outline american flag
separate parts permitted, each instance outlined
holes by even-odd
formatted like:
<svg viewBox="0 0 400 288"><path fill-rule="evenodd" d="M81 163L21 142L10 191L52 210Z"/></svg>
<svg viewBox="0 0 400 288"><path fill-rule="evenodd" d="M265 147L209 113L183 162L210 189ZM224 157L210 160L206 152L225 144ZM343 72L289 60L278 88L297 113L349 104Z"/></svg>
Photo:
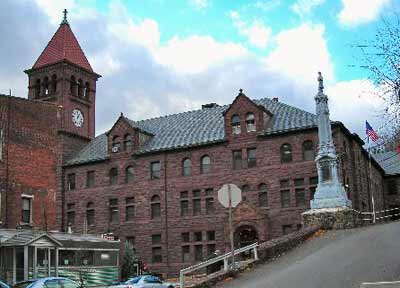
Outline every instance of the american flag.
<svg viewBox="0 0 400 288"><path fill-rule="evenodd" d="M367 120L366 122L366 133L371 140L375 142L379 139L379 137L368 122Z"/></svg>

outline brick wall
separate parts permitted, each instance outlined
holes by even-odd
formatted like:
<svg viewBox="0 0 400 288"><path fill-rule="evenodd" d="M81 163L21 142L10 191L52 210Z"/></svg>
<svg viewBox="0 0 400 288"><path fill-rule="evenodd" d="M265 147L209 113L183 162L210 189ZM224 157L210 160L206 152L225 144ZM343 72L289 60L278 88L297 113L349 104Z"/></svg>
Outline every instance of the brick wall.
<svg viewBox="0 0 400 288"><path fill-rule="evenodd" d="M21 222L21 195L27 195L32 196L32 214L33 226L52 229L56 228L55 221L56 214L54 201L56 196L57 140L58 111L55 105L30 101L20 98L0 96L0 119L1 127L5 132L4 142L3 159L0 163L0 172L2 191L2 206L1 204L3 227L14 228Z"/></svg>

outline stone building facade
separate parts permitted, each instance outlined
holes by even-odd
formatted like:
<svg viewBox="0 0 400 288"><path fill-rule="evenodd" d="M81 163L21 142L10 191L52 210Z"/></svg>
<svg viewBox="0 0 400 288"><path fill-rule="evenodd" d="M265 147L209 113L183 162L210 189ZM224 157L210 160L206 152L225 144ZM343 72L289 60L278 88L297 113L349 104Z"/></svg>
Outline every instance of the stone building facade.
<svg viewBox="0 0 400 288"><path fill-rule="evenodd" d="M182 268L206 258L212 251L229 249L227 219L227 211L217 202L217 191L224 183L234 183L243 190L243 201L234 211L235 246L242 246L255 241L264 241L302 228L301 213L308 209L318 182L314 159L318 142L317 119L315 115L270 98L252 100L241 91L231 104L223 106L212 104L203 105L202 109L140 121L133 121L121 115L110 130L95 137L95 122L96 82L100 76L93 71L71 29L65 18L59 28L31 69L26 71L29 78L28 100L2 96L0 129L3 133L0 149L8 160L0 161L0 177L3 187L10 177L4 168L14 162L16 171L24 167L24 174L19 170L19 179L28 186L47 189L45 194L50 203L46 218L51 219L51 226L63 231L86 232L99 234L111 233L118 238L132 243L140 259L154 272L174 275ZM339 122L332 122L333 139L340 162L340 179L344 184L354 209L361 211L371 211L371 197L373 192L377 209L383 209L386 200L384 179L385 171L373 158L370 178L368 156L363 147L363 141ZM20 194L9 189L10 183L2 194L2 201L8 207L1 210L2 219L15 210L15 216L7 216L7 227L15 226L18 221ZM43 226L43 206L39 205L44 199L34 194L33 211L33 225ZM13 138L23 144L22 154L10 154ZM21 127L21 136L9 137L7 123ZM24 135L35 131L43 143L32 141ZM15 119L10 116L5 107L14 102ZM28 181L38 181L35 187ZM23 128L29 123L31 130ZM19 201L10 202L13 197Z"/></svg>

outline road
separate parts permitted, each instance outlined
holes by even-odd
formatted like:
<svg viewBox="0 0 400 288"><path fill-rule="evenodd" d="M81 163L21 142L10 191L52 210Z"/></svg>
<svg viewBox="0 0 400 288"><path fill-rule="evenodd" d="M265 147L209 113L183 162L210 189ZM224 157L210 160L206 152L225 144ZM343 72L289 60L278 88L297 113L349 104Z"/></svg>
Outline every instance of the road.
<svg viewBox="0 0 400 288"><path fill-rule="evenodd" d="M361 282L388 281L400 280L400 221L391 223L348 230L330 231L319 238L307 242L270 263L261 265L249 272L244 273L237 279L222 283L217 287L236 288L244 287L249 288L330 288L360 287Z"/></svg>

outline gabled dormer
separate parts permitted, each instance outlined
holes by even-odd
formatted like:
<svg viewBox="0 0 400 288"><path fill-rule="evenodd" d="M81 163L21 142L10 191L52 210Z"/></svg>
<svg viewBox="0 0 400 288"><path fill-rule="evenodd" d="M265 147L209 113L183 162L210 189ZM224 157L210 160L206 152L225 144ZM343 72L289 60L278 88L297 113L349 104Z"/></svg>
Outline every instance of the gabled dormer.
<svg viewBox="0 0 400 288"><path fill-rule="evenodd" d="M273 114L269 111L263 106L257 104L249 98L244 94L241 88L238 95L229 107L224 113L224 117L225 137L228 139L232 139L245 137L254 136L264 131L268 124Z"/></svg>
<svg viewBox="0 0 400 288"><path fill-rule="evenodd" d="M118 119L111 129L106 133L108 138L108 154L112 157L121 155L126 157L126 154L132 154L136 152L147 143L147 141L153 136L135 126L133 122L127 118L121 113L120 117Z"/></svg>

